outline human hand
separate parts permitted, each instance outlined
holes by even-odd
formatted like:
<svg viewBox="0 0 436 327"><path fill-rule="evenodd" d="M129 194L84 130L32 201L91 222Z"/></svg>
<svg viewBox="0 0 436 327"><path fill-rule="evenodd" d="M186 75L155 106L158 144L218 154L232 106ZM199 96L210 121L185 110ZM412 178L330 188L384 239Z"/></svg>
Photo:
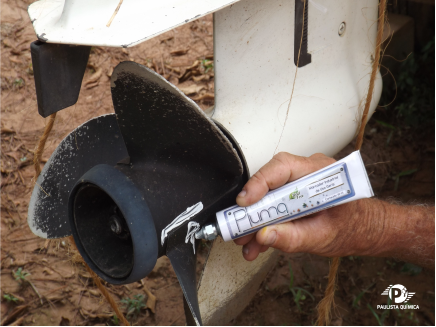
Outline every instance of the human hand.
<svg viewBox="0 0 436 327"><path fill-rule="evenodd" d="M368 242L370 237L375 242L380 234L375 230L369 237L366 232L367 206L364 200L359 200L328 209L303 218L280 224L265 227L256 233L250 234L235 240L236 244L243 245L243 255L246 260L251 261L257 258L258 254L272 247L289 253L300 252L306 252L324 256L344 256L358 253L362 255L369 250ZM322 154L315 154L309 157L302 157L282 152L275 156L255 174L251 178L243 188L236 200L238 205L243 207L251 205L263 198L268 191L300 178L335 162L335 160Z"/></svg>

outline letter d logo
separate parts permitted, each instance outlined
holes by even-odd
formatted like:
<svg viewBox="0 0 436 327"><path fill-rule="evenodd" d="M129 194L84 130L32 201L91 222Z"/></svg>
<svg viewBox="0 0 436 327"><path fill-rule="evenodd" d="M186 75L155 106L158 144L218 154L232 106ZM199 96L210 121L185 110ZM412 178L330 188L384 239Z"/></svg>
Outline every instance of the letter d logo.
<svg viewBox="0 0 436 327"><path fill-rule="evenodd" d="M404 303L408 295L408 291L407 290L403 285L397 284L391 287L390 294L389 294L394 303Z"/></svg>
<svg viewBox="0 0 436 327"><path fill-rule="evenodd" d="M391 296L395 303L399 303L397 301L397 298L401 296L401 290L398 288L392 288L391 291L392 296Z"/></svg>

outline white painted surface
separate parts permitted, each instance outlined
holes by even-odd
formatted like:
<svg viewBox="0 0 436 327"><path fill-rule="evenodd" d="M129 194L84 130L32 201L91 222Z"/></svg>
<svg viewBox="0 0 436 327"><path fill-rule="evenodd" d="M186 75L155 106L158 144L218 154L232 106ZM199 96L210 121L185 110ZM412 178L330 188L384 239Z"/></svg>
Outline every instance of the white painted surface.
<svg viewBox="0 0 436 327"><path fill-rule="evenodd" d="M214 240L211 250L203 271L199 284L198 295L200 311L204 325L210 325L215 326L226 325L233 319L246 307L258 290L260 285L268 273L274 266L277 260L278 252L271 249L264 253L261 253L257 259L251 262L245 261L242 256L241 247L236 245L232 242L224 242L220 237Z"/></svg>
<svg viewBox="0 0 436 327"><path fill-rule="evenodd" d="M356 132L360 118L359 109L363 108L371 70L371 56L374 50L378 4L377 0L354 1L324 0L309 0L308 50L312 55L312 63L298 70L293 99L289 108L289 116L285 126L285 119L295 73L293 46L294 28L294 2L275 0L244 0L216 13L214 22L215 60L215 109L213 117L227 128L240 144L252 175L274 155L284 125L283 135L277 150L308 156L316 152L334 155L351 141ZM243 310L254 295L270 266L276 262L269 252L249 264L243 259L240 247L221 240L214 243L198 290L201 314L204 323L210 325L226 324ZM382 86L381 77L378 73L370 110L372 114L380 98ZM346 33L341 37L337 34L341 22L346 22Z"/></svg>
<svg viewBox="0 0 436 327"><path fill-rule="evenodd" d="M285 120L295 74L294 53L294 1L282 0L243 0L216 13L214 22L215 60L215 110L213 117L231 132L241 146L252 175L276 153L282 151L305 156L318 152L333 156L352 140L358 127L359 109L363 109L371 71L371 57L374 51L378 10L378 0L349 1L345 0L317 0L309 2L308 50L312 55L312 63L298 69L294 92L286 124ZM372 114L380 98L382 86L381 77L378 73L369 115ZM346 22L346 33L341 37L337 34L341 22ZM283 127L283 135L279 144Z"/></svg>
<svg viewBox="0 0 436 327"><path fill-rule="evenodd" d="M119 4L119 0L39 0L29 5L28 12L38 38L50 43L70 44L100 46L123 47L133 46L176 27L221 9L238 0L167 0L155 1L133 0L124 0L109 27L107 25Z"/></svg>

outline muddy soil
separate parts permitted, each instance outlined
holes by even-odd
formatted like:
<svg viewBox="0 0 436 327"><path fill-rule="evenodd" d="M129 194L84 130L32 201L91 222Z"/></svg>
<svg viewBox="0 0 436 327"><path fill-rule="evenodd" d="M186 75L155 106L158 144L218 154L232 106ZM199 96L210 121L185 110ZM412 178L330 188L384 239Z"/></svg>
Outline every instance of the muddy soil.
<svg viewBox="0 0 436 327"><path fill-rule="evenodd" d="M19 0L13 2L2 0L1 23L1 227L1 324L32 325L114 325L118 324L109 305L101 295L70 245L67 239L46 241L33 235L27 225L27 212L30 196L34 186L32 163L35 147L47 121L38 115L29 44L36 39L25 9L30 2ZM206 111L214 104L213 41L212 16L207 16L166 33L130 49L93 48L77 104L58 113L53 130L48 139L41 166L45 163L59 142L76 127L93 117L113 112L109 81L112 70L121 61L132 60L155 70L181 89ZM336 325L434 325L434 272L390 259L355 257L349 257L342 260L336 297L337 308ZM368 126L362 151L371 181L377 196L381 198L394 197L404 202L434 203L434 129L390 134L389 130L372 121ZM315 309L324 292L329 265L328 259L306 254L283 255L279 259L247 308L229 324L234 325L311 325L316 321ZM158 298L155 310L145 307L127 317L135 325L185 325L182 294L175 275L167 259L161 258L153 272L139 283L121 286L105 285L119 304L140 295L145 297L136 302L139 307L147 302L144 286ZM376 309L376 304L386 304L386 297L379 295L391 284L402 284L417 294L409 302L420 306L418 310L384 312ZM201 246L198 265L200 269L210 245L204 242ZM400 178L396 187L395 176L402 172L416 169L415 173ZM352 151L354 145L350 144L336 158L341 158ZM289 288L291 279L294 286L305 290L298 295ZM122 306L126 313L135 305L131 300L129 305ZM95 77L100 71L102 75L94 82Z"/></svg>

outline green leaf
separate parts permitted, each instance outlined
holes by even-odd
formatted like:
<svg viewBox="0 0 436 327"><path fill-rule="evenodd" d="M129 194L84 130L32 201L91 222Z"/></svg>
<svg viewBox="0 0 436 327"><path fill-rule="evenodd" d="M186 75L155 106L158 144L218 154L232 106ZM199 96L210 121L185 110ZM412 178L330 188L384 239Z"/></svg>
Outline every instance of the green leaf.
<svg viewBox="0 0 436 327"><path fill-rule="evenodd" d="M397 175L396 178L393 180L395 180L394 191L397 191L398 190L399 182L399 178Z"/></svg>
<svg viewBox="0 0 436 327"><path fill-rule="evenodd" d="M11 294L4 294L3 297L8 303L12 302L17 303L19 301L16 297Z"/></svg>
<svg viewBox="0 0 436 327"><path fill-rule="evenodd" d="M293 287L294 277L292 268L291 263L289 263L290 279L289 289L291 290Z"/></svg>
<svg viewBox="0 0 436 327"><path fill-rule="evenodd" d="M352 304L352 307L356 308L360 308L359 303L363 296L369 289L375 285L375 283L372 283L371 285L366 288L360 293L358 294Z"/></svg>
<svg viewBox="0 0 436 327"><path fill-rule="evenodd" d="M399 182L400 177L402 177L406 176L411 175L418 171L418 169L409 169L411 170L406 170L401 172L395 176L393 178L395 182L394 191L396 191L398 190Z"/></svg>
<svg viewBox="0 0 436 327"><path fill-rule="evenodd" d="M401 177L411 175L418 171L418 169L413 169L409 170L403 171L398 174L398 177Z"/></svg>
<svg viewBox="0 0 436 327"><path fill-rule="evenodd" d="M363 291L357 295L355 299L352 304L352 307L356 308L360 308L359 303L364 294L365 294L366 290Z"/></svg>
<svg viewBox="0 0 436 327"><path fill-rule="evenodd" d="M385 122L379 120L375 120L377 123L384 127L386 127L393 130L396 130L396 128L392 125Z"/></svg>
<svg viewBox="0 0 436 327"><path fill-rule="evenodd" d="M406 274L411 276L415 276L421 273L422 271L422 267L415 265L411 263L405 263L403 267L401 269L401 273Z"/></svg>
<svg viewBox="0 0 436 327"><path fill-rule="evenodd" d="M395 131L391 130L387 138L386 142L386 146L389 145L390 142L393 136L394 132Z"/></svg>
<svg viewBox="0 0 436 327"><path fill-rule="evenodd" d="M314 298L312 294L308 291L302 288L298 287L294 287L294 289L300 290L299 291L301 295L301 292L303 292L311 297L312 300L314 300Z"/></svg>
<svg viewBox="0 0 436 327"><path fill-rule="evenodd" d="M379 325L379 326L383 326L383 324L378 315L374 310L369 304L367 304L367 308L369 309L376 319Z"/></svg>

